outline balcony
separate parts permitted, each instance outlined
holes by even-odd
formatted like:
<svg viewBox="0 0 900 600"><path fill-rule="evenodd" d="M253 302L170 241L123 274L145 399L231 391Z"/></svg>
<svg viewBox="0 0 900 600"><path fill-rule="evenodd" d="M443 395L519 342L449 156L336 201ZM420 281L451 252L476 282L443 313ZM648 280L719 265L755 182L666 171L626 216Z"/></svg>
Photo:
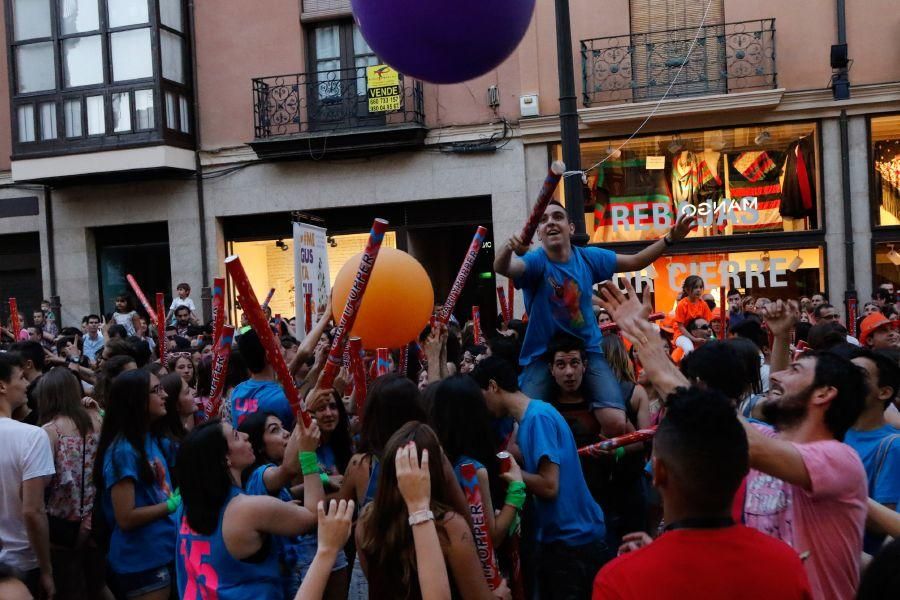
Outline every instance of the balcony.
<svg viewBox="0 0 900 600"><path fill-rule="evenodd" d="M669 89L667 98L744 92L775 89L777 85L775 54L775 19L757 20L711 25L700 28L688 28L581 40L583 87L583 103L585 107L607 104L651 101L663 97ZM696 35L696 41L692 52L687 56Z"/></svg>
<svg viewBox="0 0 900 600"><path fill-rule="evenodd" d="M426 133L422 83L399 75L397 94L391 103L370 107L366 67L258 78L253 81L255 139L249 144L260 157L285 157L317 160L323 157L365 155L400 150L423 145Z"/></svg>

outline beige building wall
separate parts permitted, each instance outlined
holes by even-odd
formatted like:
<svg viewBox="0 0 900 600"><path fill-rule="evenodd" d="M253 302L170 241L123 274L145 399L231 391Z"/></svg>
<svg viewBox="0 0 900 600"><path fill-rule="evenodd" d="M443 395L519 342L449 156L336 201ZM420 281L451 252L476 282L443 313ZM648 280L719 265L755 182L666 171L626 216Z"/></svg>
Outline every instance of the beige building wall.
<svg viewBox="0 0 900 600"><path fill-rule="evenodd" d="M447 86L424 85L424 101L429 137L425 149L349 161L289 161L251 165L231 175L205 181L205 223L198 220L196 183L192 180L137 180L131 183L66 185L53 190L53 244L58 286L67 322L100 308L93 227L165 221L168 225L172 281L192 282L198 304L204 260L210 277L221 275L226 250L221 219L243 215L438 199L491 196L494 240L499 244L520 227L543 180L549 159L548 145L559 142L555 12L552 0L538 0L534 18L517 51L496 69L472 81ZM841 186L838 117L841 108L848 109L856 284L863 299L871 287L871 224L868 219L869 181L867 115L900 110L900 89L881 84L900 81L900 17L895 0L847 1L847 22L850 56L854 61L850 74L852 101L840 104L831 100L829 50L837 38L834 2L812 0L740 2L725 1L726 22L774 18L778 86L788 92L766 109L740 105L745 97L733 95L731 109L656 116L645 126L645 133L795 120L820 120L823 145L821 159L829 290L836 301L844 288L843 192ZM201 156L206 172L255 159L247 143L253 139L252 78L306 72L306 41L299 0L268 0L264 4L239 0L212 2L196 2L198 94L201 111ZM570 0L575 80L580 109L582 88L581 39L629 34L629 0ZM582 139L629 135L646 114L639 106L627 114L622 105L582 110ZM482 140L499 130L501 118L513 124L513 140L493 154L457 155L437 152L439 143ZM49 292L48 245L42 204L41 216L0 220L0 233L39 231L42 238L45 294ZM10 123L6 46L2 44L0 62L0 124ZM519 117L519 96L538 93L542 118L525 120ZM0 172L9 171L10 127L0 127ZM502 102L496 111L487 107L487 89L497 85ZM200 257L199 228L204 227L208 238L207 257ZM16 190L0 190L0 195L25 195ZM859 104L877 93L880 100ZM609 118L589 121L601 113Z"/></svg>

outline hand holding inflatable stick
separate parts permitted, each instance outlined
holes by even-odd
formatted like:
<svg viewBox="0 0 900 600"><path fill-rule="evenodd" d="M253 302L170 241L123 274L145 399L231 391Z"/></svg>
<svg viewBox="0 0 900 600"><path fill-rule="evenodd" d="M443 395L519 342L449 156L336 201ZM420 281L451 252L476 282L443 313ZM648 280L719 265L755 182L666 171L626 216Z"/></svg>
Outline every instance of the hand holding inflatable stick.
<svg viewBox="0 0 900 600"><path fill-rule="evenodd" d="M531 213L519 237L523 245L527 248L530 244L543 214L551 200L565 171L565 165L560 161L555 161L551 165L540 192L536 200Z"/></svg>
<svg viewBox="0 0 900 600"><path fill-rule="evenodd" d="M608 452L631 444L643 442L651 440L656 435L656 427L638 430L628 434L609 439L577 449L579 456L587 456L596 457L601 456Z"/></svg>

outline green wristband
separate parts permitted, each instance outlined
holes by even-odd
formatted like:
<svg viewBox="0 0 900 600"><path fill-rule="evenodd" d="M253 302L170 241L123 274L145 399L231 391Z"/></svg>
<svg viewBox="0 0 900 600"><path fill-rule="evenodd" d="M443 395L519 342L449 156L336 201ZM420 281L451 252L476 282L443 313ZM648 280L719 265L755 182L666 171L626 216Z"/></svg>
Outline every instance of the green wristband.
<svg viewBox="0 0 900 600"><path fill-rule="evenodd" d="M626 452L624 447L621 446L615 449L615 458L616 462L620 461L624 456Z"/></svg>
<svg viewBox="0 0 900 600"><path fill-rule="evenodd" d="M180 493L180 489L177 488L173 494L169 496L166 500L166 504L169 515L173 513L182 505L182 499Z"/></svg>
<svg viewBox="0 0 900 600"><path fill-rule="evenodd" d="M519 510L523 508L526 498L525 486L524 482L514 481L508 485L505 499L505 503L514 507Z"/></svg>
<svg viewBox="0 0 900 600"><path fill-rule="evenodd" d="M301 451L299 454L299 460L303 476L318 474L320 473L317 454L314 452L308 452Z"/></svg>

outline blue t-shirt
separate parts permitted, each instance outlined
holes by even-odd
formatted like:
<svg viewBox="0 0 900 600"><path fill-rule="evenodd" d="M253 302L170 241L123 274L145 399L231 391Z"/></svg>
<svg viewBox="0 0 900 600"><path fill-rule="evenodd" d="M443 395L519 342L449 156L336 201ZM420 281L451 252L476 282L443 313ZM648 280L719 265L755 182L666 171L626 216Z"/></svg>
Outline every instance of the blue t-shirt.
<svg viewBox="0 0 900 600"><path fill-rule="evenodd" d="M218 525L211 535L203 535L191 529L182 509L177 512L179 554L176 561L176 572L179 597L185 600L201 600L213 598L220 600L242 600L248 598L263 599L280 597L281 589L278 564L274 553L270 549L258 563L235 559L227 549L222 533L222 524L225 511L231 500L241 494L241 489L233 487L219 514Z"/></svg>
<svg viewBox="0 0 900 600"><path fill-rule="evenodd" d="M461 487L465 488L466 481L462 474L461 468L464 463L472 463L476 470L486 468L482 463L472 458L462 454L453 464L454 473ZM482 494L486 493L482 490ZM488 489L487 493L489 493Z"/></svg>
<svg viewBox="0 0 900 600"><path fill-rule="evenodd" d="M854 448L862 460L867 475L869 497L882 504L896 503L900 497L900 430L890 425L886 424L878 429L867 431L849 429L845 435L844 442ZM868 531L866 531L864 537L864 551L874 555L880 549L886 536Z"/></svg>
<svg viewBox="0 0 900 600"><path fill-rule="evenodd" d="M605 534L604 516L600 507L593 499L584 479L573 435L565 420L553 406L543 401L532 399L519 425L517 442L524 458L524 470L531 473L538 473L541 459L545 457L559 467L559 484L557 497L551 501L535 496L537 539L540 543L562 542L570 546L584 545L603 538Z"/></svg>
<svg viewBox="0 0 900 600"><path fill-rule="evenodd" d="M553 262L547 256L543 248L538 248L527 253L522 257L526 267L523 275L514 280L516 287L523 290L529 320L520 355L520 365L525 366L544 355L550 340L559 330L584 339L587 351L601 353L601 333L593 315L592 300L592 285L613 278L616 265L616 254L611 251L594 247L573 247L569 260L564 263Z"/></svg>
<svg viewBox="0 0 900 600"><path fill-rule="evenodd" d="M230 400L232 426L237 428L246 416L258 412L270 412L276 415L282 422L283 427L289 431L293 429L295 422L295 417L282 387L277 381L258 381L251 379L241 383L234 388Z"/></svg>
<svg viewBox="0 0 900 600"><path fill-rule="evenodd" d="M895 503L900 496L900 430L887 424L877 429L868 431L860 431L852 428L847 431L844 442L854 448L859 455L864 465L869 483L869 496L877 502L884 504ZM887 438L892 435L897 437L892 440Z"/></svg>
<svg viewBox="0 0 900 600"><path fill-rule="evenodd" d="M112 531L108 561L113 571L122 574L135 573L160 567L173 562L175 553L176 522L173 515L153 521L141 527L127 531L122 530L115 521L111 498L111 488L121 481L129 479L134 482L135 508L155 505L165 501L172 491L172 486L165 457L156 440L148 434L145 440L145 451L154 476L154 482L149 484L141 480L138 464L139 454L126 439L117 438L104 455L103 470L105 489L102 497L103 507Z"/></svg>

